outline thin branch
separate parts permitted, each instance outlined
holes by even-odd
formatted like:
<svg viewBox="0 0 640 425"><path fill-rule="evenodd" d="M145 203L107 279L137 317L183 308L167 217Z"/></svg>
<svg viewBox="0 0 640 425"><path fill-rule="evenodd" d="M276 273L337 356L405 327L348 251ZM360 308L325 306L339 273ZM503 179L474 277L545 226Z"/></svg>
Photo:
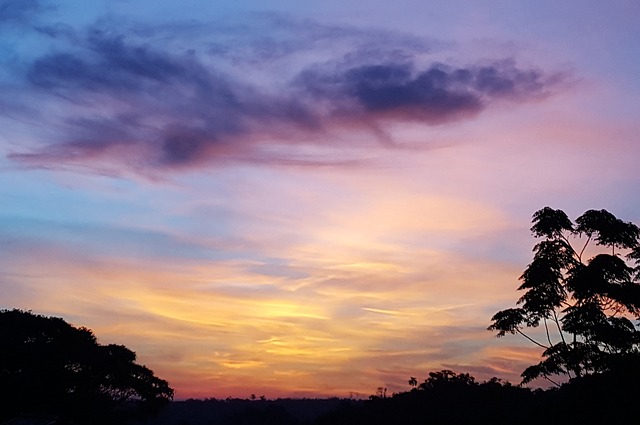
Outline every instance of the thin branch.
<svg viewBox="0 0 640 425"><path fill-rule="evenodd" d="M560 236L566 243L576 257L581 261L579 256L571 244L571 243L567 237L563 234L560 234Z"/></svg>
<svg viewBox="0 0 640 425"><path fill-rule="evenodd" d="M583 254L591 239L591 235L589 235L579 255L578 254L578 259L581 263L582 261L582 254Z"/></svg>
<svg viewBox="0 0 640 425"><path fill-rule="evenodd" d="M562 300L564 301L561 301L561 305L563 305L567 307L567 308L569 307L573 307L571 306L575 305L567 301Z"/></svg>
<svg viewBox="0 0 640 425"><path fill-rule="evenodd" d="M543 378L547 380L558 387L562 386L561 385L554 381L550 378L548 376L544 375Z"/></svg>
<svg viewBox="0 0 640 425"><path fill-rule="evenodd" d="M602 344L602 346L609 354L613 354L614 352L614 348L609 344Z"/></svg>
<svg viewBox="0 0 640 425"><path fill-rule="evenodd" d="M530 337L518 329L515 330L520 334L530 341L535 344L542 348L546 349L550 348L546 346L542 344L541 344Z"/></svg>
<svg viewBox="0 0 640 425"><path fill-rule="evenodd" d="M555 311L556 310L552 310L552 311L554 318L554 322L555 322L559 332L561 338L563 343L566 344L566 343L563 332L560 325L559 320Z"/></svg>
<svg viewBox="0 0 640 425"><path fill-rule="evenodd" d="M563 239L567 244L567 245L571 251L574 255L576 257L578 257L578 254L573 247L570 242L567 238L563 237Z"/></svg>
<svg viewBox="0 0 640 425"><path fill-rule="evenodd" d="M610 317L612 318L615 317L619 314L624 311L624 307L618 303L615 303L616 307Z"/></svg>
<svg viewBox="0 0 640 425"><path fill-rule="evenodd" d="M549 343L550 346L553 346L553 344L550 338L550 335L547 322L547 318L545 316L544 321L544 323L547 339Z"/></svg>

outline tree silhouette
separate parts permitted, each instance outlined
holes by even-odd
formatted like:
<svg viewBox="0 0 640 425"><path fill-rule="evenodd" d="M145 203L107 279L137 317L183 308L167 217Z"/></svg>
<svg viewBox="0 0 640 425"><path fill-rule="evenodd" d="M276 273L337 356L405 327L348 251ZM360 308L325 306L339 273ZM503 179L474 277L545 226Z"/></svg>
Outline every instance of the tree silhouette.
<svg viewBox="0 0 640 425"><path fill-rule="evenodd" d="M437 372L429 372L429 376L420 386L421 389L431 389L454 388L468 387L478 385L474 377L467 373L458 374L450 370L442 370Z"/></svg>
<svg viewBox="0 0 640 425"><path fill-rule="evenodd" d="M0 399L6 407L0 413L0 419L26 414L42 414L60 416L95 423L119 422L121 415L150 413L173 397L173 391L165 381L156 377L150 369L136 363L136 354L122 345L100 345L90 329L73 327L61 318L41 316L15 309L0 311Z"/></svg>
<svg viewBox="0 0 640 425"><path fill-rule="evenodd" d="M546 207L534 213L532 231L534 236L543 240L534 246L534 257L521 276L519 289L525 293L517 302L520 307L499 311L493 317L489 330L497 331L497 337L517 333L544 349L541 362L527 368L522 374L523 384L541 377L558 384L551 378L555 375L566 375L570 378L610 371L628 358L639 356L640 332L632 320L640 320L640 242L640 229L633 223L620 220L606 210L589 210L572 222L563 211ZM534 328L541 325L545 328L541 339L524 332L525 328ZM594 255L586 260L587 252Z"/></svg>

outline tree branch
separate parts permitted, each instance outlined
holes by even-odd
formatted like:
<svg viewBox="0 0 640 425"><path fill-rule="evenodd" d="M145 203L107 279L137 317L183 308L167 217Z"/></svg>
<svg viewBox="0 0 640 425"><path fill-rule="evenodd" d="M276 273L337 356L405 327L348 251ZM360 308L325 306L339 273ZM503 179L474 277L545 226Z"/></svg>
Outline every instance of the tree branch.
<svg viewBox="0 0 640 425"><path fill-rule="evenodd" d="M549 376L544 375L543 374L543 378L547 380L553 384L558 387L562 386L548 377Z"/></svg>
<svg viewBox="0 0 640 425"><path fill-rule="evenodd" d="M547 322L547 318L545 316L544 321L544 323L547 339L550 346L552 346L554 345L551 340Z"/></svg>
<svg viewBox="0 0 640 425"><path fill-rule="evenodd" d="M580 255L576 252L568 238L563 234L560 234L560 238L564 240L573 253L578 259L580 262L581 260L581 253Z"/></svg>
<svg viewBox="0 0 640 425"><path fill-rule="evenodd" d="M566 344L566 343L561 326L560 325L559 320L555 311L556 310L552 310L552 311L554 318L554 322L555 322L559 332L561 339L564 344Z"/></svg>
<svg viewBox="0 0 640 425"><path fill-rule="evenodd" d="M550 348L536 341L524 333L519 329L516 328L515 330L521 335L523 336L530 341L535 344L542 348L546 349Z"/></svg>
<svg viewBox="0 0 640 425"><path fill-rule="evenodd" d="M578 256L578 259L581 263L582 261L582 254L583 254L591 239L591 235L589 235L585 243Z"/></svg>

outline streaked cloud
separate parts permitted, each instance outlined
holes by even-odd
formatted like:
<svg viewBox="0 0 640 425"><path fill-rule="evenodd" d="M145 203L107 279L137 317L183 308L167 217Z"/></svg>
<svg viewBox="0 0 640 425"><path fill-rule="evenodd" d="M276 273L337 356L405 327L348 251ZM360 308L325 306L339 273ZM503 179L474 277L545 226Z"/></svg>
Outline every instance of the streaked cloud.
<svg viewBox="0 0 640 425"><path fill-rule="evenodd" d="M463 269L440 253L419 251L398 254L394 245L376 247L377 255L389 256L393 251L394 259L386 262L366 262L372 253L365 245L350 245L355 255L335 250L339 247L322 241L313 257L295 245L278 247L282 264L295 264L295 273L278 272L255 265L274 262L264 259L268 252L257 251L253 260L240 253L238 258L211 260L207 266L197 258L175 256L169 264L159 251L130 259L124 252L103 253L96 257L92 252L75 252L57 248L69 243L53 240L48 250L40 243L25 256L21 250L4 251L3 256L4 283L10 287L16 285L32 291L27 304L20 294L4 299L16 306L54 314L64 311L70 322L81 321L108 342L117 341L136 349L143 360L149 359L157 371L190 388L188 395L204 395L226 391L243 396L254 382L270 394L305 394L305 389L322 394L358 392L365 394L373 383L383 379L400 388L403 376L392 377L392 370L414 363L416 368L439 367L437 362L473 356L472 340L490 338L483 324L469 328L486 299L496 300L497 287L487 291L485 281L496 278L495 268L478 262ZM460 282L456 296L448 295L449 274L455 274ZM339 370L360 370L361 376L344 383ZM15 276L21 270L33 270L27 275ZM292 377L292 382L282 381L284 376ZM505 270L505 281L512 274ZM194 366L201 372L193 376ZM236 382L245 380L244 388Z"/></svg>
<svg viewBox="0 0 640 425"><path fill-rule="evenodd" d="M53 140L36 140L29 150L13 151L8 157L36 166L72 167L80 164L110 169L181 168L228 162L317 164L323 161L299 155L309 146L323 147L338 132L357 127L383 142L390 140L383 127L390 122L415 121L430 125L472 118L497 101L521 102L543 97L555 91L565 78L561 73L517 66L513 59L499 59L491 63L456 66L433 61L424 64L425 48L416 44L396 45L391 53L366 50L384 35L345 27L325 27L313 22L309 27L307 44L293 43L287 38L295 30L302 31L300 23L268 16L269 29L247 41L238 34L243 28L228 28L226 44L212 44L203 31L216 25L198 24L182 33L170 34L177 38L168 43L166 29L145 27L139 32L110 19L84 29L40 29L40 37L50 38L56 47L53 52L30 58L25 74L16 77L23 80L25 93L19 96L19 103L36 102L58 110L58 133ZM344 50L329 56L323 45L331 40ZM294 72L273 75L271 67L282 68L288 65ZM318 53L308 49L320 41ZM346 144L357 147L363 142L350 141ZM258 73L250 69L258 62ZM333 159L325 159L330 163L341 163Z"/></svg>

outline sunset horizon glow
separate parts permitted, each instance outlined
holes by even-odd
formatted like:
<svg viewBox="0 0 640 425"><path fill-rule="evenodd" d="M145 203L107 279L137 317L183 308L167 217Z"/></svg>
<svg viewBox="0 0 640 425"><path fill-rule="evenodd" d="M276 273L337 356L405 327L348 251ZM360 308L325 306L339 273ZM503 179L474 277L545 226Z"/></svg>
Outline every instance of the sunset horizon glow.
<svg viewBox="0 0 640 425"><path fill-rule="evenodd" d="M92 329L100 343L121 343L137 353L139 360L176 389L176 399L215 397L367 397L382 386L391 393L409 390L408 378L425 379L430 371L449 369L487 380L494 376L518 384L521 371L538 360L542 351L517 335L498 339L488 328L492 314L517 302L518 279L532 256L531 215L544 206L562 209L573 219L588 209L606 209L622 219L640 224L640 119L640 26L640 5L634 1L498 2L461 0L450 1L340 2L245 1L221 4L204 1L86 0L0 0L0 309L25 309Z"/></svg>

